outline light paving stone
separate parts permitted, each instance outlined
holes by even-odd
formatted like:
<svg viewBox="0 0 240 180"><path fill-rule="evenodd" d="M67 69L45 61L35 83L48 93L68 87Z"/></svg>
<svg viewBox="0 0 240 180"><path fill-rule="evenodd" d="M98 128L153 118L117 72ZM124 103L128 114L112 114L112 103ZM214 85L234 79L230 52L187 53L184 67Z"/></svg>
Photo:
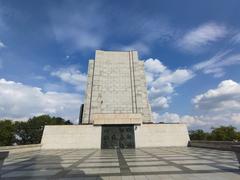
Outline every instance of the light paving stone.
<svg viewBox="0 0 240 180"><path fill-rule="evenodd" d="M128 162L126 163L130 166L142 165L140 166L149 165L166 165L167 163L163 161L152 161L148 162Z"/></svg>
<svg viewBox="0 0 240 180"><path fill-rule="evenodd" d="M149 180L159 180L159 176L157 175L146 175L146 178Z"/></svg>
<svg viewBox="0 0 240 180"><path fill-rule="evenodd" d="M38 153L30 155L24 154L16 156L19 159L15 159L14 156L7 158L5 162L11 162L12 165L3 164L2 177L4 178L19 179L17 178L26 179L30 178L37 179L115 179L129 178L134 179L155 179L174 180L182 179L187 180L197 179L204 180L216 180L235 180L240 179L240 173L236 161L236 157L232 152L215 151L203 149L187 148L180 148L170 147L168 148L159 148L129 149L120 150L122 153L122 157L126 163L119 163L118 155L115 150L99 150L95 152L92 150L82 150L40 151ZM172 157L179 158L176 162L182 161L184 156L188 162L192 154L198 154L193 161L205 162L202 164L187 164L175 163L175 161L171 159L165 159L164 153L166 157ZM73 156L76 158L74 162L64 164L62 160L66 155L69 157ZM135 160L142 160L150 158L157 158L157 160L130 162L126 161L130 157ZM220 157L223 152L232 162L223 162ZM213 159L204 159L206 153L212 154ZM27 164L17 161L24 157L25 161L33 164ZM105 161L107 158L117 160L117 162ZM85 162L89 160L98 160L96 161ZM93 155L88 156L91 152ZM157 155L161 153L161 157Z"/></svg>
<svg viewBox="0 0 240 180"><path fill-rule="evenodd" d="M2 175L3 178L14 177L26 177L24 176L29 177L44 176L49 176L54 175L61 170L33 170L31 171L16 171L12 172Z"/></svg>
<svg viewBox="0 0 240 180"><path fill-rule="evenodd" d="M200 159L196 160L198 159L195 159L191 160L185 160L171 161L177 164L204 164L209 163L207 164L211 163L214 163L214 161L206 160L202 159L198 160Z"/></svg>
<svg viewBox="0 0 240 180"><path fill-rule="evenodd" d="M124 180L134 180L134 176L122 176L121 179Z"/></svg>
<svg viewBox="0 0 240 180"><path fill-rule="evenodd" d="M115 166L119 166L119 163L117 162L113 163L105 162L97 162L93 163L83 163L77 166L80 167L96 167L101 166L99 167L104 166L111 166L109 167Z"/></svg>
<svg viewBox="0 0 240 180"><path fill-rule="evenodd" d="M137 180L148 180L146 176L142 175L137 175L139 176L134 176L134 179Z"/></svg>
<svg viewBox="0 0 240 180"><path fill-rule="evenodd" d="M208 171L213 170L219 170L219 168L214 167L207 165L187 165L183 166L193 170L210 170Z"/></svg>
<svg viewBox="0 0 240 180"><path fill-rule="evenodd" d="M158 167L154 166L149 166L151 167L130 167L131 171L134 172L154 172L169 171L180 171L182 170L178 168L173 166L156 166Z"/></svg>
<svg viewBox="0 0 240 180"><path fill-rule="evenodd" d="M171 160L194 160L198 158L194 157L189 156L191 157L187 156L175 156L177 155L169 157L164 157L164 159Z"/></svg>
<svg viewBox="0 0 240 180"><path fill-rule="evenodd" d="M88 175L95 174L105 174L116 173L120 173L120 169L118 168L79 168L81 169L76 169L72 170L69 174L78 174L79 172L79 171L83 173L84 174L90 174Z"/></svg>

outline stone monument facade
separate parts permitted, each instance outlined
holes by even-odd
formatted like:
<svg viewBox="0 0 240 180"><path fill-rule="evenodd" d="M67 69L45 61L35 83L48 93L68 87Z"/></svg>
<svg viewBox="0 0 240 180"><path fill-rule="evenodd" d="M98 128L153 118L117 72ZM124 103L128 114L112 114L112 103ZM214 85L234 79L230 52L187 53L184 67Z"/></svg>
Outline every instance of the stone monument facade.
<svg viewBox="0 0 240 180"><path fill-rule="evenodd" d="M112 51L104 51L96 50L95 60L89 60L88 73L86 96L85 95L83 117L82 123L87 124L91 123L115 124L133 124L130 120L141 123L142 122L152 122L151 109L148 101L145 76L144 71L144 61L139 61L137 51L122 52Z"/></svg>
<svg viewBox="0 0 240 180"><path fill-rule="evenodd" d="M80 109L81 114L79 116L81 120L79 125L57 126L45 126L41 143L43 149L61 149L66 148L75 149L100 148L104 149L109 148L133 148L150 147L173 146L187 146L189 139L187 128L185 124L155 124L152 120L152 114L147 95L146 81L144 73L144 61L139 60L137 51L130 51L126 52L118 51L103 51L97 50L95 56L95 60L89 60L88 73L86 92L84 103Z"/></svg>

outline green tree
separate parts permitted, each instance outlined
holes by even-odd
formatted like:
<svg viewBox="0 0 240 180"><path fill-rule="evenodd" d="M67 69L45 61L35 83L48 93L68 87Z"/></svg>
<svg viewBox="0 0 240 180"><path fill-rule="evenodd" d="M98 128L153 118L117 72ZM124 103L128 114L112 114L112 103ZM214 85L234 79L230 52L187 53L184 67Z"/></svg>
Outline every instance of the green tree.
<svg viewBox="0 0 240 180"><path fill-rule="evenodd" d="M46 125L68 125L73 124L69 121L70 120L66 121L62 118L58 117L51 117L48 115L42 115L40 116L39 116L31 118L26 122L16 122L15 129L17 144L37 144L41 142L41 139L45 124Z"/></svg>
<svg viewBox="0 0 240 180"><path fill-rule="evenodd" d="M240 132L237 132L236 135L236 140L240 141Z"/></svg>
<svg viewBox="0 0 240 180"><path fill-rule="evenodd" d="M11 120L4 120L0 121L0 146L8 146L13 144L14 140L14 122L13 124Z"/></svg>
<svg viewBox="0 0 240 180"><path fill-rule="evenodd" d="M221 126L217 128L214 128L213 126L211 134L212 140L221 141L231 141L236 139L237 137L237 135L236 128L232 126Z"/></svg>
<svg viewBox="0 0 240 180"><path fill-rule="evenodd" d="M189 132L190 139L193 140L206 140L207 134L207 132L206 134L203 130L199 129L196 129L198 130L193 130Z"/></svg>

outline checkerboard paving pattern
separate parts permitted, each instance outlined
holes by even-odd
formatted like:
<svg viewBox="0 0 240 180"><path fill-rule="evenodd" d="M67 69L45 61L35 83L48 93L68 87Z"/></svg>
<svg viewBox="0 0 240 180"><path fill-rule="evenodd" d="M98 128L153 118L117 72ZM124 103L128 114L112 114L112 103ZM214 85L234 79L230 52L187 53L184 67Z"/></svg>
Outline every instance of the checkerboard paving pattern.
<svg viewBox="0 0 240 180"><path fill-rule="evenodd" d="M141 180L150 179L179 180L178 179L188 180L197 179L203 180L207 179L216 180L214 179L223 180L229 179L234 180L240 180L240 171L237 160L233 152L205 149L201 148L169 147L165 148L152 148L130 149L121 149L97 150L93 149L89 150L46 150L14 154L10 155L4 162L1 172L1 178L6 180L17 179L67 179L109 179L137 179Z"/></svg>

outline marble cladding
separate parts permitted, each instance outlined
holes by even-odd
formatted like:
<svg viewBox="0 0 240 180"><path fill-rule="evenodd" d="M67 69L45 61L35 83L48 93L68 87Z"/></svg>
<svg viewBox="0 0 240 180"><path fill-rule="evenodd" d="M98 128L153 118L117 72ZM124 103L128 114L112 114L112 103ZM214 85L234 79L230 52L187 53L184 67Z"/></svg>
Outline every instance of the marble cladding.
<svg viewBox="0 0 240 180"><path fill-rule="evenodd" d="M142 122L152 122L151 109L148 101L146 85L146 80L144 72L144 62L139 60L137 51L122 52L112 51L102 51L96 50L95 60L90 60L88 70L88 77L87 88L84 102L83 123L93 123L93 114L142 114Z"/></svg>

